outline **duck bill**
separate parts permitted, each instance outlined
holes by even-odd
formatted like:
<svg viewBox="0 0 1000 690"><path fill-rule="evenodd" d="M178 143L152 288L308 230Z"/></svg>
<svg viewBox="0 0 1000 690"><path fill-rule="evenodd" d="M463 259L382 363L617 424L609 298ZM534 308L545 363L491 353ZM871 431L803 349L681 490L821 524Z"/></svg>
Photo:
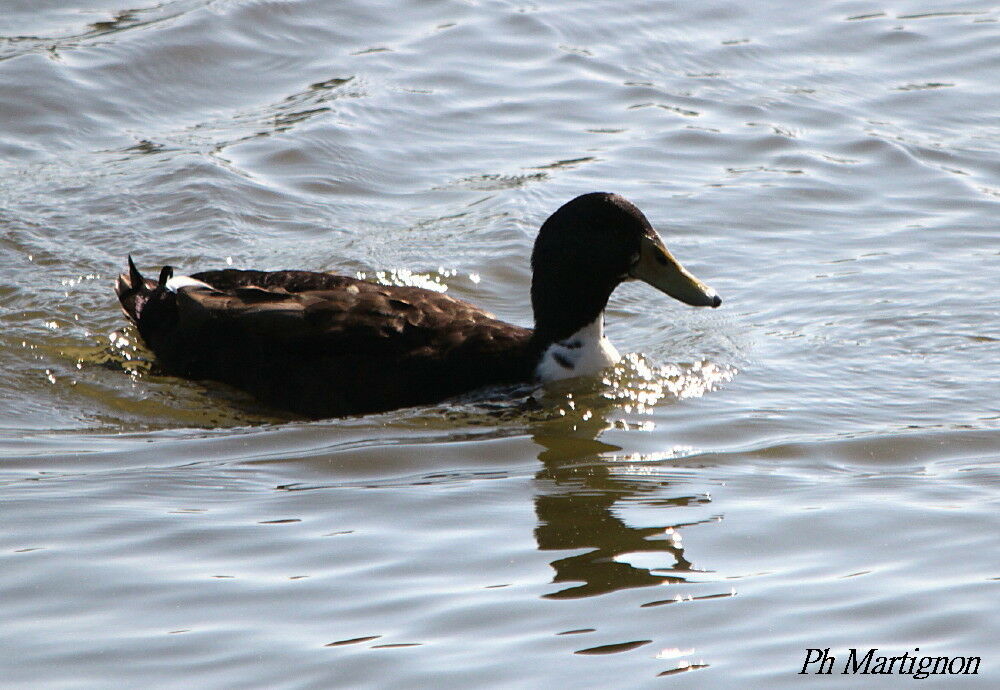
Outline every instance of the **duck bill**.
<svg viewBox="0 0 1000 690"><path fill-rule="evenodd" d="M718 307L721 303L721 299L715 290L700 281L689 272L672 256L658 236L644 236L641 241L639 259L629 271L629 276L643 281L677 300L692 306L705 306Z"/></svg>

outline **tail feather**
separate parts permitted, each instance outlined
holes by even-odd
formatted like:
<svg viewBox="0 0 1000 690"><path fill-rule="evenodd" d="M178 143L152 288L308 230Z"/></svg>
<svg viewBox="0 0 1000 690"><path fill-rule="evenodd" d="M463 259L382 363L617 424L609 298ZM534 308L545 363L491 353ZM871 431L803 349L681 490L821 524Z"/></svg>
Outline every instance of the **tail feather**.
<svg viewBox="0 0 1000 690"><path fill-rule="evenodd" d="M131 255L128 255L128 265L130 282L133 287L144 284L143 277L135 265Z"/></svg>
<svg viewBox="0 0 1000 690"><path fill-rule="evenodd" d="M116 280L115 291L124 313L129 320L138 325L143 308L147 302L151 293L157 284L144 278L129 255L128 260L128 272L120 274Z"/></svg>

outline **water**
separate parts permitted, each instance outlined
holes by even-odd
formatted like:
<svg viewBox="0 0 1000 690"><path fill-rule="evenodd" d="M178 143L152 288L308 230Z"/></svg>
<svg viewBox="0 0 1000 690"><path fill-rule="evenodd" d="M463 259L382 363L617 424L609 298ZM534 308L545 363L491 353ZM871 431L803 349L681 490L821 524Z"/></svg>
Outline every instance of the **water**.
<svg viewBox="0 0 1000 690"><path fill-rule="evenodd" d="M0 21L0 511L0 665L5 687L488 687L775 687L820 682L797 675L808 648L831 648L839 663L829 687L908 682L902 678L839 675L848 648L983 658L979 676L962 678L969 688L1000 683L997 538L1000 467L1000 324L997 320L1000 188L996 7L977 2L682 3L612 2L257 2L180 0L136 7L114 0L67 3L5 0ZM557 388L529 410L516 398L469 400L369 417L313 422L277 417L229 390L157 375L116 306L110 284L130 251L141 266L310 268L446 289L517 323L529 324L527 259L537 225L562 202L593 189L619 192L642 207L679 258L726 299L719 311L690 310L642 285L624 285L612 299L607 330L627 360L606 379Z"/></svg>

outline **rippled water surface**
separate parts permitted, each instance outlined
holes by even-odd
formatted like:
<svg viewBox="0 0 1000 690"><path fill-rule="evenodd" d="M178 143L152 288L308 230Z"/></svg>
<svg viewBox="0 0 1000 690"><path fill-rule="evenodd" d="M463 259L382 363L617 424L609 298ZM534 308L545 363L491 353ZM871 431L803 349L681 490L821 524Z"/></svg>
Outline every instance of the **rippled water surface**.
<svg viewBox="0 0 1000 690"><path fill-rule="evenodd" d="M1000 232L999 11L985 2L742 2L240 1L4 0L0 18L0 568L0 675L5 686L108 687L657 687L894 686L911 680L838 675L847 648L983 657L979 676L962 678L965 687L1000 686L998 491L1000 484ZM538 224L565 200L594 189L620 192L644 210L677 256L726 298L719 311L691 310L640 284L624 285L611 300L607 327L626 359L605 377L554 388L529 406L518 391L368 417L312 422L283 418L224 388L160 376L118 310L110 285L130 251L143 268L300 267L444 289L517 323L530 324L528 255ZM809 647L838 655L838 674L822 679L797 675Z"/></svg>

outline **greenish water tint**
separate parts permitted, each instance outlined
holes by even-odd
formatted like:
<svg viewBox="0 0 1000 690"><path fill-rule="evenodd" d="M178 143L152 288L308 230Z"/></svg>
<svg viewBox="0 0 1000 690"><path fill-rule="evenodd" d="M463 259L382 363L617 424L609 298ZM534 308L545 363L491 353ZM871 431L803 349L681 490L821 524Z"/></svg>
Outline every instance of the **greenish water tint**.
<svg viewBox="0 0 1000 690"><path fill-rule="evenodd" d="M909 682L902 677L798 676L808 649L982 656L972 688L1000 683L997 540L1000 475L1000 324L997 320L1000 188L996 8L977 3L817 4L416 2L376 3L178 1L136 6L115 0L73 3L7 2L0 25L0 396L0 673L6 686L125 687L548 687L568 681L587 687L765 687ZM726 299L719 311L690 310L641 285L623 285L609 305L608 334L627 358L604 378L538 392L511 390L377 416L310 422L280 417L228 389L160 376L118 311L110 285L130 251L142 266L308 268L444 289L520 324L530 323L528 257L538 223L568 198L593 189L620 192L644 210L678 258Z"/></svg>

